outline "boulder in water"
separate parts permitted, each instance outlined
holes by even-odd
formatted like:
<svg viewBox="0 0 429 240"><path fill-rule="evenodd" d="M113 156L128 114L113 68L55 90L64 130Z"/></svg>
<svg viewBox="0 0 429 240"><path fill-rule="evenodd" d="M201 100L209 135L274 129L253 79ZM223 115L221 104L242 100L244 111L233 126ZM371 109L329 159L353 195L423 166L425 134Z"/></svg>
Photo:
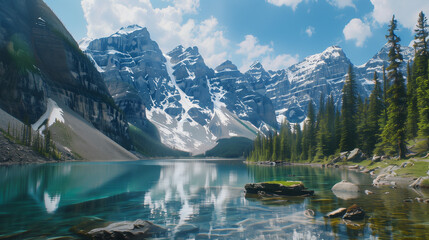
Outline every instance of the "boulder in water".
<svg viewBox="0 0 429 240"><path fill-rule="evenodd" d="M302 182L293 182L281 181L279 182L272 182L254 183L246 184L245 189L247 194L259 194L263 193L269 195L295 196L310 196L314 195L314 190L308 190L304 186Z"/></svg>
<svg viewBox="0 0 429 240"><path fill-rule="evenodd" d="M365 217L365 213L363 209L358 206L359 205L353 204L355 205L350 206L347 210L343 217L343 219L350 220L363 220Z"/></svg>
<svg viewBox="0 0 429 240"><path fill-rule="evenodd" d="M108 240L121 239L133 240L136 239L143 239L153 237L158 237L166 234L167 231L168 230L160 226L154 224L148 221L144 221L139 219L134 222L128 222L128 221L113 223L103 228L97 228L92 230L88 232L88 236L92 239Z"/></svg>
<svg viewBox="0 0 429 240"><path fill-rule="evenodd" d="M355 184L344 180L334 185L331 190L332 190L335 195L339 198L346 200L357 198L359 196L358 191L359 193L359 187Z"/></svg>
<svg viewBox="0 0 429 240"><path fill-rule="evenodd" d="M327 214L325 217L330 218L338 218L344 216L345 212L346 214L347 209L345 208L340 208L338 209L333 211Z"/></svg>

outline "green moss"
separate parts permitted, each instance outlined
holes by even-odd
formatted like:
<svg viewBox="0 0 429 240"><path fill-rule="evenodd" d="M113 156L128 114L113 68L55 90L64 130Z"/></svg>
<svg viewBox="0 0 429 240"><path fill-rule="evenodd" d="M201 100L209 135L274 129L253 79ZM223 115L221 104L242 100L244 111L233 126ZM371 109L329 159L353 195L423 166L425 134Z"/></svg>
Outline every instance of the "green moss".
<svg viewBox="0 0 429 240"><path fill-rule="evenodd" d="M263 183L276 184L280 184L284 186L291 187L289 186L302 185L304 184L300 181L267 181L269 182L265 182Z"/></svg>
<svg viewBox="0 0 429 240"><path fill-rule="evenodd" d="M409 165L404 168L399 169L395 171L398 175L403 176L417 177L426 176L429 168L429 162L424 161L412 160L414 161L409 161L413 163L413 165Z"/></svg>
<svg viewBox="0 0 429 240"><path fill-rule="evenodd" d="M421 188L429 188L429 179L426 179L422 181L420 185Z"/></svg>

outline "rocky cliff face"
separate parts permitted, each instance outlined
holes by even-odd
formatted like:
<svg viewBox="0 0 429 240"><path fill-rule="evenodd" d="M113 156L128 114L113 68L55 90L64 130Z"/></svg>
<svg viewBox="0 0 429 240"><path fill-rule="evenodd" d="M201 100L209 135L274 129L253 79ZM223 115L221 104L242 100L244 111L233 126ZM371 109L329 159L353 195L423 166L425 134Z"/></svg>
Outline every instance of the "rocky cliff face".
<svg viewBox="0 0 429 240"><path fill-rule="evenodd" d="M5 0L1 2L0 17L1 21L0 28L0 82L1 86L0 107L24 122L33 123L46 111L47 97L51 98L61 102L90 122L97 128L116 141L123 144L127 144L126 122L112 100L104 82L101 76L85 55L81 52L77 44L56 16L42 0Z"/></svg>
<svg viewBox="0 0 429 240"><path fill-rule="evenodd" d="M196 153L200 153L216 145L216 139L235 136L255 137L259 128L267 129L271 126L276 126L274 108L269 98L255 91L248 82L250 77L244 77L231 62L230 67L237 73L243 84L239 85L234 76L228 76L227 66L221 66L215 71L207 66L197 47L186 48L179 46L164 55L155 42L151 40L147 29L134 25L123 29L108 37L94 40L89 43L85 51L93 60L96 66L104 77L112 96L125 112L128 118L136 121L146 114L148 118L157 126L162 142L172 147ZM128 102L133 103L134 108L124 108Z"/></svg>

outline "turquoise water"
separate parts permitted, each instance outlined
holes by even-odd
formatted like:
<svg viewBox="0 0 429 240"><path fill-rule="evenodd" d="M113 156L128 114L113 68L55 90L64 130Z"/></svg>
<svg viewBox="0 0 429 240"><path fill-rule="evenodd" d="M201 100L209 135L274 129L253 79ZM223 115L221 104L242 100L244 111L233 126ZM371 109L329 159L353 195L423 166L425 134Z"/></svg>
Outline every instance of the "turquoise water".
<svg viewBox="0 0 429 240"><path fill-rule="evenodd" d="M123 162L70 163L0 167L0 238L13 235L17 239L44 239L62 236L79 237L71 232L70 228L90 218L96 217L108 221L134 221L138 219L149 220L168 229L167 239L367 239L429 239L429 205L421 203L403 203L405 198L428 197L427 193L407 189L375 188L371 187L372 180L368 175L337 169L302 166L268 167L262 166L248 166L237 160L149 160L151 161ZM246 197L244 193L244 184L251 182L259 182L269 180L302 180L307 188L315 190L317 197L309 198L255 199ZM340 207L347 207L355 203L359 204L367 213L368 217L365 221L351 222L324 219L323 215ZM336 196L330 190L333 185L344 178L376 193L372 195L359 194L355 196ZM312 209L316 213L314 219L304 215L305 209ZM194 229L185 233L183 229Z"/></svg>

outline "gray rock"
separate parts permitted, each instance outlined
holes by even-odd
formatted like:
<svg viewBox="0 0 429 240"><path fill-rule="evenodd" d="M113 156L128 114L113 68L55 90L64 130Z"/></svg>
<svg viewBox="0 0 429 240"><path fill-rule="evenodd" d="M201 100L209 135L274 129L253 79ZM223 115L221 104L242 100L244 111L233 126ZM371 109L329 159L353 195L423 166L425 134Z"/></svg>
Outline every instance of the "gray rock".
<svg viewBox="0 0 429 240"><path fill-rule="evenodd" d="M372 162L380 162L382 157L380 156L378 156L374 155L372 159Z"/></svg>
<svg viewBox="0 0 429 240"><path fill-rule="evenodd" d="M314 191L312 190L307 190L307 188L305 188L303 184L299 184L292 186L284 186L280 184L272 183L253 183L249 184L245 185L246 194L257 194L261 196L269 195L273 195L273 194L277 195L292 196L310 196L314 195Z"/></svg>
<svg viewBox="0 0 429 240"><path fill-rule="evenodd" d="M347 181L342 181L334 185L331 189L336 197L346 200L358 198L359 196L359 188L357 185Z"/></svg>
<svg viewBox="0 0 429 240"><path fill-rule="evenodd" d="M359 192L359 187L355 184L344 180L334 185L331 190L334 191L352 192Z"/></svg>
<svg viewBox="0 0 429 240"><path fill-rule="evenodd" d="M340 208L338 209L333 211L327 214L325 217L330 218L336 218L343 217L347 210L347 208Z"/></svg>
<svg viewBox="0 0 429 240"><path fill-rule="evenodd" d="M160 226L154 224L148 221L137 220L134 222L123 222L113 223L108 226L103 228L99 228L91 230L88 234L92 239L101 239L105 240L112 239L127 239L132 240L137 239L142 239L152 237L159 237L164 235L168 230Z"/></svg>
<svg viewBox="0 0 429 240"><path fill-rule="evenodd" d="M356 148L355 149L351 151L347 158L348 161L357 162L362 161L364 157L364 154L360 149Z"/></svg>
<svg viewBox="0 0 429 240"><path fill-rule="evenodd" d="M191 224L185 224L178 226L175 230L175 236L178 237L183 237L189 234L195 234L199 233L199 227L195 225Z"/></svg>
<svg viewBox="0 0 429 240"><path fill-rule="evenodd" d="M421 184L424 180L429 179L429 177L425 176L427 177L420 177L416 179L413 183L409 185L409 187L414 188L420 188L421 186Z"/></svg>
<svg viewBox="0 0 429 240"><path fill-rule="evenodd" d="M355 165L353 166L349 166L350 171L351 170L355 170L359 168L359 165Z"/></svg>
<svg viewBox="0 0 429 240"><path fill-rule="evenodd" d="M364 219L366 214L365 214L364 210L355 204L348 208L346 212L343 217L343 219L350 220L362 220Z"/></svg>

